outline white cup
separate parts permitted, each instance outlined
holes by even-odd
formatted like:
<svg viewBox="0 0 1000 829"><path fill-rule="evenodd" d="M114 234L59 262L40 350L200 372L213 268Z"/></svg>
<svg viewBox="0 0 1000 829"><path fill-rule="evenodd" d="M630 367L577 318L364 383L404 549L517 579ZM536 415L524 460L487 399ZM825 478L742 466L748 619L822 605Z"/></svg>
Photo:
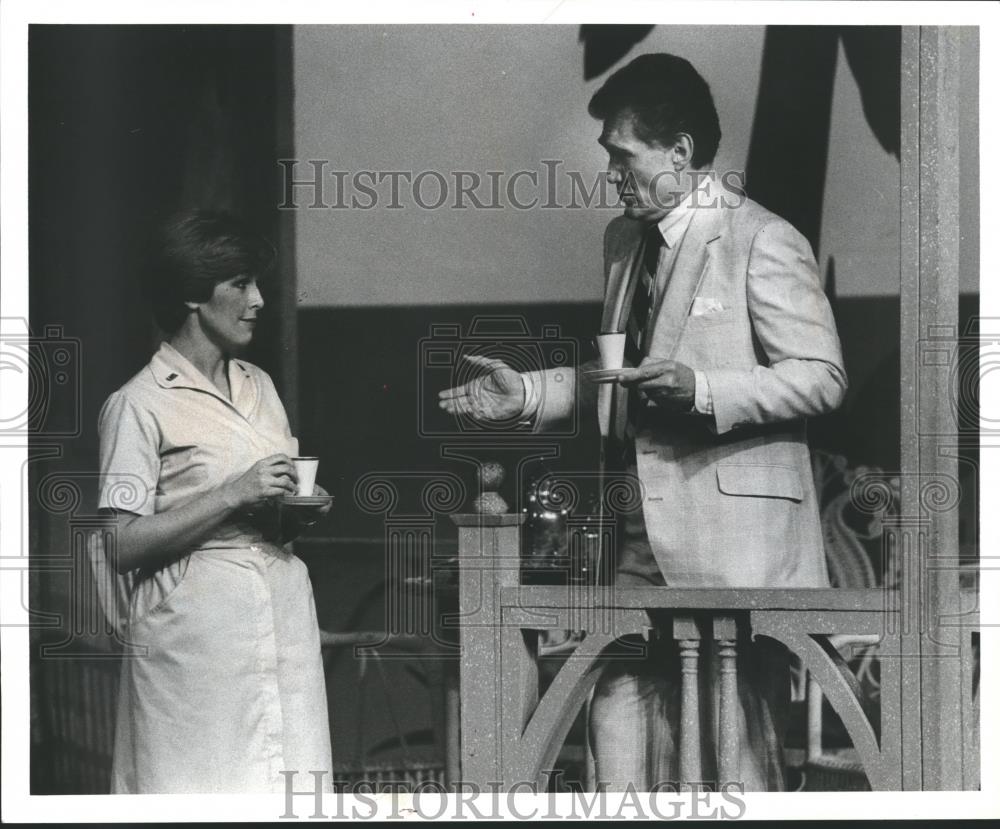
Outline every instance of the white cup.
<svg viewBox="0 0 1000 829"><path fill-rule="evenodd" d="M600 355L601 369L618 369L623 367L626 338L626 333L604 333L597 335L597 344Z"/></svg>
<svg viewBox="0 0 1000 829"><path fill-rule="evenodd" d="M315 482L319 461L318 457L292 457L292 461L295 467L298 479L298 487L296 495L300 497L305 496L312 496L314 492Z"/></svg>

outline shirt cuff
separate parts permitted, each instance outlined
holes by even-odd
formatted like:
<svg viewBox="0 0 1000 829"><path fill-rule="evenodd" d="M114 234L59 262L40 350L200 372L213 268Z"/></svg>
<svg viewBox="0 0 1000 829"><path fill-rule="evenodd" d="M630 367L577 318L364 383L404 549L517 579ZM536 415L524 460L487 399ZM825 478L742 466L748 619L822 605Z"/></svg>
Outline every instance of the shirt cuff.
<svg viewBox="0 0 1000 829"><path fill-rule="evenodd" d="M540 398L536 384L530 373L526 372L520 374L524 389L524 406L522 410L521 417L521 422L530 422L536 416L540 403Z"/></svg>
<svg viewBox="0 0 1000 829"><path fill-rule="evenodd" d="M711 391L707 378L704 372L699 370L694 370L695 380L695 411L701 414L710 415L714 415L714 410Z"/></svg>

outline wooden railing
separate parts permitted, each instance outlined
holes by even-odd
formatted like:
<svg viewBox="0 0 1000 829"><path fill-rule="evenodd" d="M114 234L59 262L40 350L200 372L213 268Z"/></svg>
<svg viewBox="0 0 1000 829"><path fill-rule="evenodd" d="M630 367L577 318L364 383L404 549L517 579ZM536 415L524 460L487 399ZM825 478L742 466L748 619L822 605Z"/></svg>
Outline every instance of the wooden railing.
<svg viewBox="0 0 1000 829"><path fill-rule="evenodd" d="M543 586L520 584L521 515L453 515L459 534L459 613L451 622L461 630L461 779L466 783L505 787L528 783L544 789L568 731L600 675L604 650L622 635L647 633L655 627L649 614L668 612L672 621L666 634L677 640L682 660L681 727L679 757L681 783L699 780L699 728L696 659L702 630L710 630L720 652L720 731L717 757L720 781L737 781L736 716L737 627L747 625L753 637L766 636L784 644L809 672L844 724L873 790L904 789L903 730L915 724L905 722L901 713L903 661L916 658L904 652L897 591L877 589L688 589L666 588L614 589L583 585ZM879 641L880 702L873 716L830 638L842 633ZM538 631L582 631L581 641L542 695L538 683ZM972 677L971 636L979 621L974 601L953 620L962 627L969 646L954 654L957 670ZM968 765L978 765L971 716ZM975 687L970 680L963 704L972 710Z"/></svg>

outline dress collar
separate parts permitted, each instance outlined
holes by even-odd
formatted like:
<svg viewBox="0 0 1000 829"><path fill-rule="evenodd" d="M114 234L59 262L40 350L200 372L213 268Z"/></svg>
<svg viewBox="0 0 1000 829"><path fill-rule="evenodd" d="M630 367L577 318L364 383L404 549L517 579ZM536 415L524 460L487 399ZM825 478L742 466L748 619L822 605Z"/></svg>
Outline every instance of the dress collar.
<svg viewBox="0 0 1000 829"><path fill-rule="evenodd" d="M198 369L167 341L163 341L148 365L157 384L164 388L186 388L195 389L210 394L243 414L244 410L242 406L246 391L251 387L249 369L242 361L231 358L228 362L228 374L232 399L230 400Z"/></svg>

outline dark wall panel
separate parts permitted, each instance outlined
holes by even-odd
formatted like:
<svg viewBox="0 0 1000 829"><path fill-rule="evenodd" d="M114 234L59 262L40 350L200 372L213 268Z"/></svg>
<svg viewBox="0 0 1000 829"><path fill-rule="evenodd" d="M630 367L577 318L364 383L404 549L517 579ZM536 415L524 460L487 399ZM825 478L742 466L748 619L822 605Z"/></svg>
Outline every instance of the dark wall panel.
<svg viewBox="0 0 1000 829"><path fill-rule="evenodd" d="M146 297L143 268L146 240L155 222L173 210L196 205L237 209L272 235L276 232L277 119L283 103L276 95L282 75L277 54L287 63L290 28L235 26L33 26L29 30L29 324L35 335L60 336L72 342L77 356L67 367L79 384L73 400L54 392L50 424L71 422L77 433L59 438L46 433L44 421L32 439L28 481L32 557L46 570L32 578L31 607L57 621L54 628L33 631L32 670L33 727L32 784L34 793L100 792L107 784L106 730L111 717L98 718L93 703L114 688L113 675L96 667L106 662L38 658L40 646L63 640L74 617L92 619L95 612L87 568L77 568L81 551L74 548L73 528L93 513L96 500L97 414L105 398L148 361L156 341ZM273 317L250 357L270 369L280 387L281 301L269 302ZM42 500L40 486L55 480L73 497L62 503ZM74 649L107 648L107 640L95 635L73 644Z"/></svg>

